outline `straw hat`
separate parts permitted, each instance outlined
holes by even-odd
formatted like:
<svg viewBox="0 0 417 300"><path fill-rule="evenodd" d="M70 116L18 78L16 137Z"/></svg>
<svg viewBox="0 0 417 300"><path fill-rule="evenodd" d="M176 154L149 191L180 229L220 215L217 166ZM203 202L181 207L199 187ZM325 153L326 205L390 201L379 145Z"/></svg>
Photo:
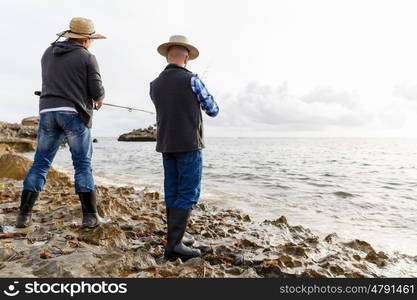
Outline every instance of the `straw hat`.
<svg viewBox="0 0 417 300"><path fill-rule="evenodd" d="M69 38L86 39L105 39L106 37L102 35L98 34L95 33L94 25L92 21L92 20L80 17L76 17L71 20L70 25L70 29L59 33L56 35Z"/></svg>
<svg viewBox="0 0 417 300"><path fill-rule="evenodd" d="M188 42L188 40L185 36L179 35L174 35L170 37L169 42L163 44L158 47L157 50L162 56L166 57L168 53L169 48L172 46L182 46L186 48L189 52L189 59L191 60L196 59L199 55L199 50Z"/></svg>

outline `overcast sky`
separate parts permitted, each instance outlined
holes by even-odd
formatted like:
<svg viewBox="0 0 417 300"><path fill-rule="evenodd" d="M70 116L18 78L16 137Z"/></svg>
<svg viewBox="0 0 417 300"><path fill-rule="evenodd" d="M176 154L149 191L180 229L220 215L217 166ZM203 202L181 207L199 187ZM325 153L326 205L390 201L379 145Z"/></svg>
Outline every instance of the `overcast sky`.
<svg viewBox="0 0 417 300"><path fill-rule="evenodd" d="M204 77L207 86L220 105L220 114L216 119L205 118L207 136L372 136L417 137L417 6L417 1L349 0L232 1L226 0L126 1L122 0L94 1L34 1L0 1L0 38L1 42L0 69L0 120L18 122L24 117L38 114L38 100L32 93L41 86L40 71L40 59L44 51L55 38L56 33L67 29L71 18L77 16L87 17L94 21L97 32L106 35L109 39L96 41L89 50L97 56L107 94L105 102L154 110L148 95L149 83L165 67L166 61L156 53L156 47L174 34L185 34L200 50L201 56L187 67ZM94 116L94 136L113 136L155 123L154 116L105 107Z"/></svg>

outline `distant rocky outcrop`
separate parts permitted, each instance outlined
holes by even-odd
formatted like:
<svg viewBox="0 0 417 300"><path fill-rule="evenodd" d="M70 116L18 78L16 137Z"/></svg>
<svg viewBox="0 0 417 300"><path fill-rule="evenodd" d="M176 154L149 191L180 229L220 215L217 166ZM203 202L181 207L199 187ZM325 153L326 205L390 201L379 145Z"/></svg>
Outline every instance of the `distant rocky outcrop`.
<svg viewBox="0 0 417 300"><path fill-rule="evenodd" d="M0 152L27 152L34 151L36 147L37 129L38 129L39 119L38 117L30 117L22 120L21 124L2 122L0 122Z"/></svg>
<svg viewBox="0 0 417 300"><path fill-rule="evenodd" d="M156 124L145 129L136 129L128 133L123 134L119 136L118 141L138 142L155 141L156 141Z"/></svg>
<svg viewBox="0 0 417 300"><path fill-rule="evenodd" d="M38 116L34 116L32 117L28 117L23 119L21 123L24 126L32 126L37 127L39 124L39 118Z"/></svg>

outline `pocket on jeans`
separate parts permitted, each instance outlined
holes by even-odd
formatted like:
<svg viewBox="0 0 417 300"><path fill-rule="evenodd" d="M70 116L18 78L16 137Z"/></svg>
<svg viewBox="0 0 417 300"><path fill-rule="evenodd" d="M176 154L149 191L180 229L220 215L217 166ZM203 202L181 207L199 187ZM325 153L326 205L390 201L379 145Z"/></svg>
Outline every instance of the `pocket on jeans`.
<svg viewBox="0 0 417 300"><path fill-rule="evenodd" d="M44 113L40 115L39 131L40 133L40 130L44 130L44 131L48 132L56 130L56 126L54 118L52 113Z"/></svg>
<svg viewBox="0 0 417 300"><path fill-rule="evenodd" d="M78 134L84 131L85 127L86 126L82 123L78 113L72 112L66 112L60 114L63 122L63 128L66 133L71 135Z"/></svg>

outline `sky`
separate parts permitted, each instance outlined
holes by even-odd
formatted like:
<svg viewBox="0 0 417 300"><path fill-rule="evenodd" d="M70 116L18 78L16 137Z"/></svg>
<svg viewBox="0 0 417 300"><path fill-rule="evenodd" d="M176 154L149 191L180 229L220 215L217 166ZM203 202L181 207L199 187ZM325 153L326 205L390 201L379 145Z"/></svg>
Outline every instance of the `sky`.
<svg viewBox="0 0 417 300"><path fill-rule="evenodd" d="M1 42L0 69L0 121L19 122L23 117L38 115L38 99L32 93L41 87L40 57L59 32L68 29L70 18L78 16L90 18L94 21L96 31L108 37L104 40L95 41L89 50L97 57L106 91L105 102L151 110L155 109L149 97L149 83L165 68L166 60L156 52L157 46L167 41L172 34L184 34L200 51L200 57L187 66L191 71L200 74L221 108L217 118L204 117L206 136L250 137L417 137L417 20L415 16L417 2L398 0L387 1L381 0L289 0L212 0L140 1L116 0L100 1L85 0L60 1L62 0L0 1L0 38ZM155 116L108 107L104 107L94 115L93 132L94 136L116 136L134 129L148 126L155 123Z"/></svg>

